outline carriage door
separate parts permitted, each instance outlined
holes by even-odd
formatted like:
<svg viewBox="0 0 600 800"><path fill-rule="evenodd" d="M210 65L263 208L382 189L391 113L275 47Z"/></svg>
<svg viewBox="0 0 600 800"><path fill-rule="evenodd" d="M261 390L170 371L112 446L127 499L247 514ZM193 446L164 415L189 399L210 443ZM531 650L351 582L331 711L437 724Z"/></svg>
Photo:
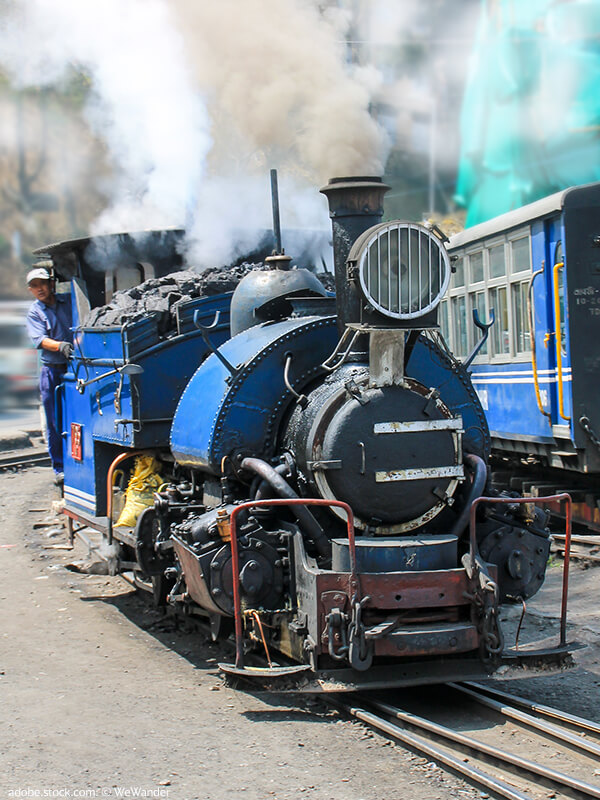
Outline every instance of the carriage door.
<svg viewBox="0 0 600 800"><path fill-rule="evenodd" d="M551 312L550 317L552 321L548 338L548 347L552 348L554 357L549 359L554 365L549 385L551 393L552 424L559 427L555 434L564 433L565 438L570 438L570 425L572 413L572 400L571 383L572 375L569 351L569 328L568 319L569 311L567 302L566 273L563 242L559 239L560 229L558 223L554 228L555 235L551 236L547 275Z"/></svg>

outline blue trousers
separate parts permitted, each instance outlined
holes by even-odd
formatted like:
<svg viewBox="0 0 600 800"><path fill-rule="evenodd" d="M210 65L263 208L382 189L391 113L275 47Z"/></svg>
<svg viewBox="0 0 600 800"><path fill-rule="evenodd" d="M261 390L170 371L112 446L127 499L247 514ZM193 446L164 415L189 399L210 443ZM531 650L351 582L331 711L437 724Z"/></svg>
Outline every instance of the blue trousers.
<svg viewBox="0 0 600 800"><path fill-rule="evenodd" d="M55 474L63 472L63 442L60 433L56 428L55 419L55 389L62 382L62 378L66 370L66 365L60 365L52 366L42 365L40 372L40 388L41 398L46 417L48 450Z"/></svg>

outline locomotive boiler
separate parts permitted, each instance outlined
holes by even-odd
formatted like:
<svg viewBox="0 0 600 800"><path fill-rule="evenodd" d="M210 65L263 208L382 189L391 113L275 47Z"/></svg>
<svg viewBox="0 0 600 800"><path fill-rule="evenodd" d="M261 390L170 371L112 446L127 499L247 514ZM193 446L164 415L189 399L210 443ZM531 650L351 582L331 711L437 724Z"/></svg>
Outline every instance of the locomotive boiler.
<svg viewBox="0 0 600 800"><path fill-rule="evenodd" d="M222 666L228 673L271 678L305 672L319 690L434 682L490 673L500 664L539 658L539 652L505 649L499 617L500 603L530 598L541 586L550 547L544 514L531 505L499 496L470 513L486 490L490 439L484 413L465 369L451 355L438 331L437 311L449 284L451 268L442 232L412 222L381 222L386 187L378 178L332 179L325 188L333 226L335 297L308 269L290 268L290 259L279 251L266 260L266 268L249 271L234 292L191 301L179 312L177 331L160 336L149 317L114 329L90 329L80 322L72 371L66 375L63 398L66 512L71 519L99 528L115 550L115 570L130 570L137 584L153 590L156 600L206 619L215 640L236 633L236 663ZM116 469L139 452L152 454L161 464L162 486L132 527L116 526L112 507ZM269 665L262 670L244 663L251 648L262 651ZM66 268L68 246L56 245L42 251Z"/></svg>

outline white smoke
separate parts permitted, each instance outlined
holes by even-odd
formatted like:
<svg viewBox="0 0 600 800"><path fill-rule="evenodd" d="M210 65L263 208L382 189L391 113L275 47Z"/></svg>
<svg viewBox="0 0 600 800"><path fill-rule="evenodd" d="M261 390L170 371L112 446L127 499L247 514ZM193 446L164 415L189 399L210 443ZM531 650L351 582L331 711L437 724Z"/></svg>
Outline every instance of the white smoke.
<svg viewBox="0 0 600 800"><path fill-rule="evenodd" d="M381 122L385 125L395 146L401 150L427 158L433 146L438 166L451 170L456 167L458 152L458 137L462 90L472 54L473 37L481 7L480 0L463 0L459 3L413 0L374 0L360 4L354 28L355 46L358 60L370 65L378 75L384 75L384 82L379 91L374 86L372 94L386 107L387 115Z"/></svg>
<svg viewBox="0 0 600 800"><path fill-rule="evenodd" d="M240 252L249 247L248 230L270 226L269 167L279 168L282 227L325 228L328 224L327 203L316 189L334 175L382 174L388 145L386 134L369 113L369 104L380 78L370 69L350 71L345 62L345 31L351 15L332 7L322 14L317 3L303 0L222 0L218 3L198 3L191 0L172 0L171 4L184 33L195 77L207 100L215 144L209 156L209 170L191 234L190 259L212 262L224 259L233 225Z"/></svg>
<svg viewBox="0 0 600 800"><path fill-rule="evenodd" d="M332 175L382 173L388 139L369 113L369 103L380 78L372 69L357 69L351 75L345 63L344 31L350 15L335 8L322 11L317 0L224 0L198 3L191 0L21 0L8 5L0 28L0 64L17 88L60 85L76 70L89 74L91 89L85 112L89 125L106 146L115 173L108 190L110 204L93 223L91 233L183 225L189 230L189 258L204 264L225 260L236 251L235 236L247 247L249 235L234 232L270 226L269 167L280 168L283 225L327 226L326 203L316 189Z"/></svg>
<svg viewBox="0 0 600 800"><path fill-rule="evenodd" d="M205 91L219 142L234 140L248 159L276 156L321 182L335 174L380 173L384 166L385 138L369 113L370 92L359 74L350 75L345 64L344 28L349 16L331 9L326 15L320 12L318 3L304 0L221 0L217 3L199 3L194 0L171 0L172 7L180 20L198 83Z"/></svg>
<svg viewBox="0 0 600 800"><path fill-rule="evenodd" d="M208 117L182 57L183 43L173 23L167 4L161 0L99 0L95 2L78 2L74 0L21 0L3 22L0 43L0 60L16 87L59 85L67 80L74 69L86 71L90 76L92 93L85 112L92 129L105 143L113 161L115 177L111 187L111 205L94 224L94 233L133 227L162 226L183 223L211 146Z"/></svg>

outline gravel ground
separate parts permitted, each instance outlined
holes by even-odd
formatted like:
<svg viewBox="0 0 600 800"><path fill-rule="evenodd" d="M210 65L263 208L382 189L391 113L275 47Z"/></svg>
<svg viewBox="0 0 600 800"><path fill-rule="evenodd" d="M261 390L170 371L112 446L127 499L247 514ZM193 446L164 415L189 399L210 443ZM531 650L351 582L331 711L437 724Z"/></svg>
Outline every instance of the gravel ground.
<svg viewBox="0 0 600 800"><path fill-rule="evenodd" d="M64 531L51 522L50 505L59 496L50 483L50 469L38 468L16 475L0 474L0 501L3 523L0 532L0 562L3 578L0 594L0 611L3 621L0 650L0 699L3 723L0 729L0 797L162 797L171 800L291 800L308 797L321 800L433 800L487 797L428 761L372 733L358 722L344 720L318 700L304 698L300 706L290 697L235 692L222 682L215 664L224 658L223 650L154 611L119 579L70 572L65 565L87 555L80 543L69 553ZM570 632L591 645L577 654L578 668L558 675L502 682L505 687L600 720L597 596L599 570L572 570L575 604ZM549 635L557 623L547 616L560 569L551 569L551 580L533 609L532 625Z"/></svg>

